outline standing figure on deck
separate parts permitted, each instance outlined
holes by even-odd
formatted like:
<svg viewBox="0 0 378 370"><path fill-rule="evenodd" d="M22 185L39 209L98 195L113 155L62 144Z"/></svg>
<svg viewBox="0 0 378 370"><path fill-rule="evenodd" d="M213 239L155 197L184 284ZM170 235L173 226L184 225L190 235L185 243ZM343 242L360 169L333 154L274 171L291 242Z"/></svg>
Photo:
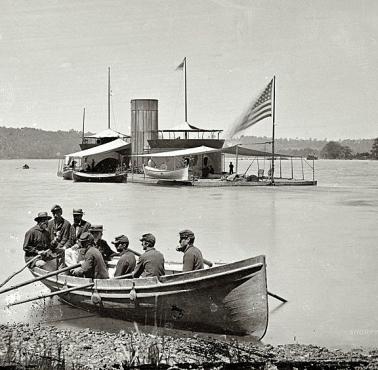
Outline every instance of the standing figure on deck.
<svg viewBox="0 0 378 370"><path fill-rule="evenodd" d="M103 225L92 225L89 229L90 235L91 233L94 238L94 245L101 253L105 261L109 261L111 258L115 253L110 247L106 241L102 239L103 233Z"/></svg>
<svg viewBox="0 0 378 370"><path fill-rule="evenodd" d="M120 276L132 273L134 271L136 264L136 259L134 253L128 250L129 241L126 235L121 235L116 237L112 244L114 244L120 256L120 258L117 264L115 272L114 277Z"/></svg>
<svg viewBox="0 0 378 370"><path fill-rule="evenodd" d="M183 272L204 269L204 264L203 257L201 252L198 248L193 245L195 238L194 233L190 230L186 229L179 232L180 237L179 242L179 246L175 249L184 253L183 260Z"/></svg>
<svg viewBox="0 0 378 370"><path fill-rule="evenodd" d="M61 249L67 249L70 245L70 240L71 226L70 222L62 217L63 212L61 206L57 205L54 205L51 210L53 215L54 219L49 221L48 230L50 234L51 240L51 246Z"/></svg>
<svg viewBox="0 0 378 370"><path fill-rule="evenodd" d="M87 278L98 279L108 279L109 276L106 265L102 256L98 249L94 245L94 239L92 235L88 232L84 232L78 240L81 249L83 249L84 257L81 266L77 268L72 271L72 275L77 276L83 276Z"/></svg>
<svg viewBox="0 0 378 370"><path fill-rule="evenodd" d="M234 170L234 166L232 162L230 162L229 167L229 173L230 175L234 173L233 168Z"/></svg>
<svg viewBox="0 0 378 370"><path fill-rule="evenodd" d="M140 240L142 244L143 250L146 252L140 256L139 260L135 269L132 275L136 278L141 277L150 277L157 276L157 277L165 275L164 261L164 257L162 253L156 250L154 247L156 240L153 234L147 233L148 234L143 234Z"/></svg>
<svg viewBox="0 0 378 370"><path fill-rule="evenodd" d="M27 262L31 259L40 254L41 258L35 262L35 266L40 267L44 266L46 260L51 258L51 241L50 234L48 230L48 221L53 217L49 216L47 212L39 212L37 216L33 219L38 223L26 232L23 245L23 249L25 253L25 261Z"/></svg>

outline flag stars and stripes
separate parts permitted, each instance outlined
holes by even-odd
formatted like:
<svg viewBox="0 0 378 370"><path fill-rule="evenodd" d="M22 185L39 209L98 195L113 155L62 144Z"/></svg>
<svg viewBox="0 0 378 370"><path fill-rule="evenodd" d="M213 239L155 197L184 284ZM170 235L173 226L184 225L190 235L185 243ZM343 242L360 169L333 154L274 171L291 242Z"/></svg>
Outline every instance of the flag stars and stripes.
<svg viewBox="0 0 378 370"><path fill-rule="evenodd" d="M234 128L231 133L231 137L237 133L248 128L258 122L264 119L272 116L272 100L273 78L261 94L258 97L247 110L243 116L236 124Z"/></svg>

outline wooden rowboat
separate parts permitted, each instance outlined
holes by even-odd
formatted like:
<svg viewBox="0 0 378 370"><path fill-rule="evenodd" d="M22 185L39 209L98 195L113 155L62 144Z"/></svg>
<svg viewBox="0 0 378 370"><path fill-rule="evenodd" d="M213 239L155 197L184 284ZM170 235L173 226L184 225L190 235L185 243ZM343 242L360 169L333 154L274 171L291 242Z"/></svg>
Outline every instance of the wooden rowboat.
<svg viewBox="0 0 378 370"><path fill-rule="evenodd" d="M143 166L144 174L149 177L151 178L165 180L187 181L189 180L189 175L188 166L182 168L171 170L165 169L161 169L147 166Z"/></svg>
<svg viewBox="0 0 378 370"><path fill-rule="evenodd" d="M268 304L265 257L259 256L252 258L201 270L183 273L175 273L167 270L167 275L160 277L118 280L114 279L95 279L93 287L84 287L65 293L59 294L59 298L65 303L106 316L146 324L180 329L239 335L250 335L259 340L263 337L267 329L268 317ZM51 291L55 291L88 285L93 281L87 278L82 278L60 274L41 280ZM31 271L36 278L49 273L45 270L35 267Z"/></svg>
<svg viewBox="0 0 378 370"><path fill-rule="evenodd" d="M92 173L80 172L74 171L72 175L75 182L102 182L117 183L126 182L127 180L127 172L103 173Z"/></svg>

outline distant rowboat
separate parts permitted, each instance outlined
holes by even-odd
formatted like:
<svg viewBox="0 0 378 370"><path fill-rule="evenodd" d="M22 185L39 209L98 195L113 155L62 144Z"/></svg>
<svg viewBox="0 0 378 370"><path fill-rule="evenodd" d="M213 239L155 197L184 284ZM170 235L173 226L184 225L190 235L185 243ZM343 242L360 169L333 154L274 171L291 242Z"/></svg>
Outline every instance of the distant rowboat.
<svg viewBox="0 0 378 370"><path fill-rule="evenodd" d="M161 169L147 166L143 166L144 174L149 177L151 178L165 180L187 181L189 181L189 175L188 166L182 168L170 170L166 169Z"/></svg>
<svg viewBox="0 0 378 370"><path fill-rule="evenodd" d="M268 304L265 256L260 256L211 268L183 273L174 273L168 270L166 276L158 277L119 280L113 279L94 280L65 275L51 276L41 281L52 291L57 291L63 289L75 289L65 293L59 294L59 298L64 302L79 308L96 312L102 315L140 323L180 329L239 335L250 335L258 340L262 338L266 332L268 320ZM31 271L35 277L46 275L48 271L35 267ZM94 282L92 287L87 286Z"/></svg>
<svg viewBox="0 0 378 370"><path fill-rule="evenodd" d="M119 183L126 182L127 180L127 172L123 171L124 172L106 173L90 173L73 171L72 175L75 182L100 182Z"/></svg>

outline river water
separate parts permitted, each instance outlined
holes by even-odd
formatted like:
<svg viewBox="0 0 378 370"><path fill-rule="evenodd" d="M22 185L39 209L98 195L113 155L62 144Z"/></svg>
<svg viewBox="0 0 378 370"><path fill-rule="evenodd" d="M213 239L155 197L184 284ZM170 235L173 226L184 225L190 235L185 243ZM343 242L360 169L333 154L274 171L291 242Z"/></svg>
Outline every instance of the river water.
<svg viewBox="0 0 378 370"><path fill-rule="evenodd" d="M190 228L196 233L196 244L203 252L205 258L214 261L234 261L265 253L267 258L268 290L286 298L289 302L282 305L273 298L269 298L270 316L268 330L262 342L274 344L295 343L313 344L344 348L378 346L378 275L377 271L378 251L378 161L316 161L317 187L247 187L226 188L154 187L138 184L89 184L66 181L56 176L57 162L53 160L27 160L30 170L21 169L26 160L1 160L0 165L1 206L0 219L0 231L2 254L0 276L0 282L23 265L22 243L25 231L35 224L33 220L39 211L48 211L55 202L62 206L65 217L72 221L72 208L83 208L88 222L104 224L104 239L110 241L116 235L123 233L129 236L131 248L141 251L139 239L142 233L151 232L157 237L157 248L163 252L167 260L181 260L182 256L175 251L179 229ZM0 296L0 323L23 321L52 323L62 327L89 327L106 330L118 330L133 326L121 321L95 317L85 312L65 306L57 300L25 304L11 308L4 307L7 302L36 295L47 290L38 283ZM32 277L27 270L14 278L13 284ZM239 172L248 167L249 161L240 161Z"/></svg>

